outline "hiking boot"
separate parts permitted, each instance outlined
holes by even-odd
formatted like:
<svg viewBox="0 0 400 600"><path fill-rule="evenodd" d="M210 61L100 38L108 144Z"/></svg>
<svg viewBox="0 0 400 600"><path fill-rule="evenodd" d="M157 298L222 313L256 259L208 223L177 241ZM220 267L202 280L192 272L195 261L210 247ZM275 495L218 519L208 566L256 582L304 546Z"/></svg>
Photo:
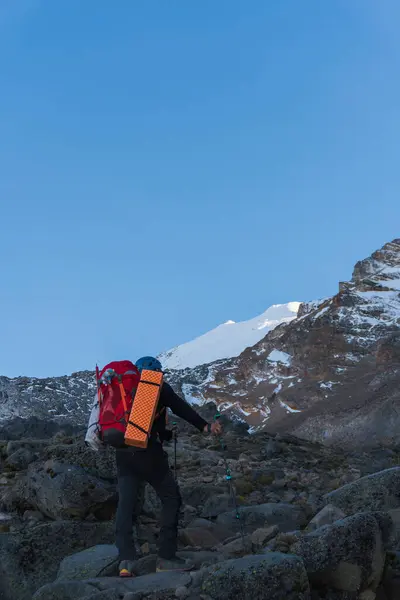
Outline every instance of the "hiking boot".
<svg viewBox="0 0 400 600"><path fill-rule="evenodd" d="M122 577L134 577L134 562L129 560L124 560L120 562L119 567L119 576Z"/></svg>
<svg viewBox="0 0 400 600"><path fill-rule="evenodd" d="M189 571L194 570L195 565L192 561L183 559L176 556L169 559L165 559L160 557L157 559L156 572L179 571Z"/></svg>

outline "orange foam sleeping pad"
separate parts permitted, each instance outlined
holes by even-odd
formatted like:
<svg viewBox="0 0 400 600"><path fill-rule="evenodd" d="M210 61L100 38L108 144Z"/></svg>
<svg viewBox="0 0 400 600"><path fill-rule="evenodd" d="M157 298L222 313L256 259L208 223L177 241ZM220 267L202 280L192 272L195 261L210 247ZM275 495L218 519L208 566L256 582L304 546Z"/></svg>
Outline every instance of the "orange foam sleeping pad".
<svg viewBox="0 0 400 600"><path fill-rule="evenodd" d="M163 381L163 373L154 371L142 370L141 378L135 396L125 434L125 443L130 446L146 448L148 444L148 436L146 432L150 435L156 413L162 385Z"/></svg>

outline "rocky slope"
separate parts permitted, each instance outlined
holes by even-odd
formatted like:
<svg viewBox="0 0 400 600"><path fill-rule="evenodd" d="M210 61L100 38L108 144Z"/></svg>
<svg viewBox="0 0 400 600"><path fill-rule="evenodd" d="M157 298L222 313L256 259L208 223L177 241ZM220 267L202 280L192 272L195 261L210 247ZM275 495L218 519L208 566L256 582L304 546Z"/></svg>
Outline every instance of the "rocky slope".
<svg viewBox="0 0 400 600"><path fill-rule="evenodd" d="M399 431L400 385L400 238L386 245L367 259L356 264L351 281L340 283L339 292L334 297L301 305L298 318L271 331L256 345L244 351L239 357L188 370L170 373L172 380L189 401L198 404L212 400L218 403L220 409L248 422L255 429L265 426L271 431L290 431L311 439L340 444L394 442Z"/></svg>
<svg viewBox="0 0 400 600"><path fill-rule="evenodd" d="M399 409L400 369L400 239L396 239L355 266L352 280L339 284L339 292L332 298L301 304L296 319L293 306L286 305L285 314L267 313L257 320L237 325L245 328L247 341L255 334L259 341L235 357L183 370L171 370L167 375L174 386L190 402L199 405L212 401L233 418L247 422L253 432L266 427L270 431L289 431L308 439L344 445L395 443L400 425ZM94 373L84 372L65 377L46 379L0 377L0 420L7 421L16 417L62 420L71 424L85 424L95 388ZM172 351L166 358L167 364L184 364L184 360L193 360L192 351L197 341Z"/></svg>
<svg viewBox="0 0 400 600"><path fill-rule="evenodd" d="M175 598L194 600L260 600L267 597L272 600L397 600L400 589L400 449L358 453L346 452L287 436L262 433L239 435L236 428L226 424L224 439L225 450L210 437L180 431L178 443L178 475L183 501L179 538L180 554L193 560L198 570L189 574L169 573L155 574L155 566L160 506L151 488L145 488L135 508L140 517L135 535L139 552L135 580L121 580L116 577L117 561L112 521L116 505L115 466L112 451L94 453L85 447L81 436L72 437L60 431L50 438L34 439L22 435L19 440L0 439L0 532L0 599L5 600L169 600ZM238 520L226 475L227 464L231 472L233 488L239 508ZM172 458L173 446L165 448Z"/></svg>
<svg viewBox="0 0 400 600"><path fill-rule="evenodd" d="M58 422L85 423L92 404L96 388L94 373L86 371L77 373L67 376L43 379L26 377L8 378L0 375L0 421L7 422L15 418L30 418L35 417L41 420L50 418Z"/></svg>

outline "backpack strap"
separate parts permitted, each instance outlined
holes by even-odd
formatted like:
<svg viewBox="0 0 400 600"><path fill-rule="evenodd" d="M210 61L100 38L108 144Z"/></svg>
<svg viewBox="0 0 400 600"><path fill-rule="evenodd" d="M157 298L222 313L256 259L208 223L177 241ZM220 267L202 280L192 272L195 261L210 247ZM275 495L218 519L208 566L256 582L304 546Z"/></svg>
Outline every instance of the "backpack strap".
<svg viewBox="0 0 400 600"><path fill-rule="evenodd" d="M97 391L98 403L100 407L102 397L100 385L100 374L99 369L97 363L96 365L96 375Z"/></svg>
<svg viewBox="0 0 400 600"><path fill-rule="evenodd" d="M146 435L148 439L150 439L150 435L148 431L147 431L143 428L135 423L129 420L128 423Z"/></svg>
<svg viewBox="0 0 400 600"><path fill-rule="evenodd" d="M118 376L118 383L119 387L125 415L129 414L128 413L125 389L122 382L122 377L120 376ZM127 420L126 417L125 420Z"/></svg>
<svg viewBox="0 0 400 600"><path fill-rule="evenodd" d="M123 403L125 412L127 412L126 394L125 389L121 381L118 381L121 394L121 398Z"/></svg>
<svg viewBox="0 0 400 600"><path fill-rule="evenodd" d="M164 405L155 415L154 420L158 419L165 411L166 413L166 408Z"/></svg>

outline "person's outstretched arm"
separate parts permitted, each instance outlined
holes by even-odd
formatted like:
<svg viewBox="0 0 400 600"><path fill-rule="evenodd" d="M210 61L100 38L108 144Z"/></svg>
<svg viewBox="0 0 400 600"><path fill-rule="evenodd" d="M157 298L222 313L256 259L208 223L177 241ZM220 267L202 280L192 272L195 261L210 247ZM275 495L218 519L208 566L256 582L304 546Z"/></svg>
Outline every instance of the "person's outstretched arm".
<svg viewBox="0 0 400 600"><path fill-rule="evenodd" d="M220 432L220 427L219 423L214 423L210 425L184 400L179 395L175 393L171 386L165 382L162 387L161 394L161 401L163 405L171 409L173 413L194 426L200 431L218 433Z"/></svg>

